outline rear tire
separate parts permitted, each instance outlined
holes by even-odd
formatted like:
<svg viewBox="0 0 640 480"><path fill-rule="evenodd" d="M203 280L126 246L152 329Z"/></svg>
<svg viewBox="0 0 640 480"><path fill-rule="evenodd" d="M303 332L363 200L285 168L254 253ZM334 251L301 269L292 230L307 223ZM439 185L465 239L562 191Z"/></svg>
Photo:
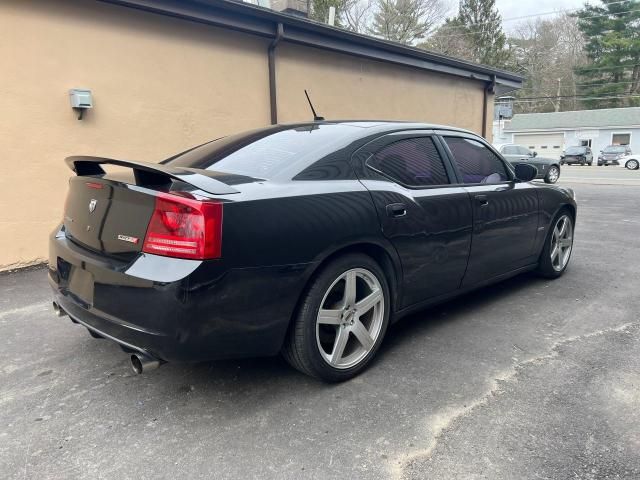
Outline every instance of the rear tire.
<svg viewBox="0 0 640 480"><path fill-rule="evenodd" d="M537 273L543 277L552 279L560 277L565 271L568 265L572 251L574 226L574 219L572 214L567 208L563 208L556 215L551 223L551 227L547 235L543 249L539 259Z"/></svg>
<svg viewBox="0 0 640 480"><path fill-rule="evenodd" d="M632 159L630 160L628 160L625 164L625 168L629 169L630 170L637 170L640 168L640 164L638 160Z"/></svg>
<svg viewBox="0 0 640 480"><path fill-rule="evenodd" d="M326 266L311 280L298 308L282 351L283 356L289 364L303 373L328 382L339 382L353 378L365 369L377 353L388 327L391 307L389 286L383 270L372 258L363 254L348 254L333 261Z"/></svg>

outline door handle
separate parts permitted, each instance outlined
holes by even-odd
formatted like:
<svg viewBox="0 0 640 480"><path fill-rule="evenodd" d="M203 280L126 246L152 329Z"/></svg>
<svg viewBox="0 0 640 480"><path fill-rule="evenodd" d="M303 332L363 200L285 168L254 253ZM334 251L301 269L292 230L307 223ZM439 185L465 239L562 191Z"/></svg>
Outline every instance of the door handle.
<svg viewBox="0 0 640 480"><path fill-rule="evenodd" d="M386 206L387 215L394 218L406 216L407 212L405 203L396 203L394 204L390 204Z"/></svg>
<svg viewBox="0 0 640 480"><path fill-rule="evenodd" d="M490 203L489 202L487 195L477 195L476 194L475 199L480 205L481 206L486 206Z"/></svg>

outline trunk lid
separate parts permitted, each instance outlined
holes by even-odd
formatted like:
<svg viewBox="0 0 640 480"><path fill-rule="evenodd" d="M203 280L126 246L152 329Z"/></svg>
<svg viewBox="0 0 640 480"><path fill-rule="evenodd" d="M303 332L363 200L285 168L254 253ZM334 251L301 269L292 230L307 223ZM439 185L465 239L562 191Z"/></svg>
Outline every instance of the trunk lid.
<svg viewBox="0 0 640 480"><path fill-rule="evenodd" d="M141 251L147 227L154 209L155 199L153 195L130 189L126 185L90 177L73 177L69 184L69 191L65 209L64 224L68 236L77 243L97 251L112 255L121 255L134 254Z"/></svg>
<svg viewBox="0 0 640 480"><path fill-rule="evenodd" d="M134 161L119 160L96 157L77 156L67 158L66 163L78 175L70 179L68 194L63 221L67 235L75 242L96 251L110 255L130 257L142 250L147 230L156 205L156 195L160 192L170 191L175 180L212 195L227 195L239 192L215 177L220 175L199 169L184 167L178 167ZM110 178L102 168L103 164L114 165L131 169L133 174L130 180L118 181Z"/></svg>

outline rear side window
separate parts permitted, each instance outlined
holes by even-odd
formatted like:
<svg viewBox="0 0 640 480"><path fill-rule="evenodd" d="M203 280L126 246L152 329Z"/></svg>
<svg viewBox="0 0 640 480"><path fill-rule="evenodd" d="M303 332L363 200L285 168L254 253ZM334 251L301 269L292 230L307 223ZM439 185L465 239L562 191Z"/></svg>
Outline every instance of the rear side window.
<svg viewBox="0 0 640 480"><path fill-rule="evenodd" d="M530 150L526 147L520 146L518 147L517 147L519 151L518 150L518 154L527 156L530 154Z"/></svg>
<svg viewBox="0 0 640 480"><path fill-rule="evenodd" d="M449 180L442 160L432 139L428 137L419 137L408 139L400 140L384 147L369 159L367 164L374 169L384 174L402 185L413 187L420 187L449 184Z"/></svg>
<svg viewBox="0 0 640 480"><path fill-rule="evenodd" d="M499 183L504 181L508 181L510 177L504 164L495 154L481 143L471 139L459 137L445 137L446 142L453 155L456 164L463 178L463 183Z"/></svg>

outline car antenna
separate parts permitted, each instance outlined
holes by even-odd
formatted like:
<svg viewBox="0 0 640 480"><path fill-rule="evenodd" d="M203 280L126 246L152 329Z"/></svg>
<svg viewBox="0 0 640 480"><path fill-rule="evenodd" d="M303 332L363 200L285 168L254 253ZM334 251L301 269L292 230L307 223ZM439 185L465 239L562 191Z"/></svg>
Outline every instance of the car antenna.
<svg viewBox="0 0 640 480"><path fill-rule="evenodd" d="M314 121L321 121L325 120L324 117L320 116L318 116L315 110L308 94L307 90L305 88L304 92L306 96L308 102L314 117Z"/></svg>

